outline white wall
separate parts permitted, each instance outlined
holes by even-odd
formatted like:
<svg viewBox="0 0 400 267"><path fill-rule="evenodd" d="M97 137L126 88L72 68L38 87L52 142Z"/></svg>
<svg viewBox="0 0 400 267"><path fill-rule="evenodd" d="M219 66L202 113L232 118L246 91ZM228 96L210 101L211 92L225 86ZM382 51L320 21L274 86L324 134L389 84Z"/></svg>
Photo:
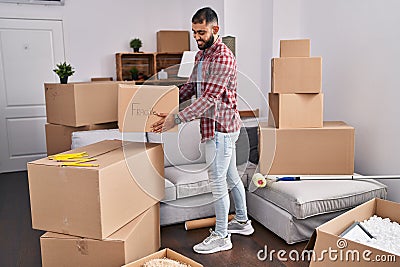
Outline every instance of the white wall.
<svg viewBox="0 0 400 267"><path fill-rule="evenodd" d="M312 55L323 56L323 86L325 109L325 120L343 120L356 128L355 167L357 172L367 175L400 174L400 158L398 154L400 150L400 70L399 66L400 58L400 17L398 12L400 8L400 1L394 0L379 1L369 0L302 0L300 13L301 21L301 29L303 36L311 38L311 49ZM400 203L400 180L384 181L389 187L389 199Z"/></svg>
<svg viewBox="0 0 400 267"><path fill-rule="evenodd" d="M279 57L279 48L280 40L289 39L294 39L305 38L301 32L301 16L300 10L301 0L273 0L273 36L272 40L273 48L272 53L273 57Z"/></svg>
<svg viewBox="0 0 400 267"><path fill-rule="evenodd" d="M159 30L178 29L191 31L191 17L198 8L205 6L211 6L223 17L224 0L204 0L200 1L190 0L171 0L167 1L151 0L129 0L105 1L87 0L83 1L75 0L66 0L64 6L21 5L6 3L0 3L0 17L7 18L52 19L63 20L65 50L66 60L75 67L76 73L71 77L71 81L89 81L91 77L115 77L115 53L119 52L130 51L129 42L131 38L138 37L142 39L143 43L142 51L151 52L156 51L156 32Z"/></svg>
<svg viewBox="0 0 400 267"><path fill-rule="evenodd" d="M228 35L236 36L236 54L238 66L238 83L239 109L252 109L259 108L262 115L267 115L267 102L266 98L267 94L270 90L270 63L272 47L272 0L253 0L247 3L240 0L225 0L225 34Z"/></svg>

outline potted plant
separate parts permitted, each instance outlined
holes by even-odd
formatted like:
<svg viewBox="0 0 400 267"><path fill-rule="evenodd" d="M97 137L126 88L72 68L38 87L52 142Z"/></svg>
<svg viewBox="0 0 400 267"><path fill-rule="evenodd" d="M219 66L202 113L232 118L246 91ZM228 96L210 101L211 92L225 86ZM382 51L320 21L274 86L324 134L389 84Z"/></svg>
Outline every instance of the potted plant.
<svg viewBox="0 0 400 267"><path fill-rule="evenodd" d="M133 50L135 52L139 52L139 50L142 46L142 42L139 38L135 38L130 41L130 46Z"/></svg>
<svg viewBox="0 0 400 267"><path fill-rule="evenodd" d="M73 75L75 71L74 71L73 67L65 62L64 62L56 65L57 69L56 67L53 71L59 76L61 85L62 84L67 84L68 80L68 77Z"/></svg>
<svg viewBox="0 0 400 267"><path fill-rule="evenodd" d="M131 75L133 80L138 80L139 77L138 76L139 72L137 68L136 67L132 67L130 70Z"/></svg>

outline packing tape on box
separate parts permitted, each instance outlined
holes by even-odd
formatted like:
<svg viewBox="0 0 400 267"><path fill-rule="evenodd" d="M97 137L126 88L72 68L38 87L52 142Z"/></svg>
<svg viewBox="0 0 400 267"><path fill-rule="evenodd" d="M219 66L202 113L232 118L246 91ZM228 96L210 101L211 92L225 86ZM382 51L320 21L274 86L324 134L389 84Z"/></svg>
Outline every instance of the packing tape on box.
<svg viewBox="0 0 400 267"><path fill-rule="evenodd" d="M89 253L88 248L88 244L86 240L82 239L76 241L76 246L79 252L83 255L88 255Z"/></svg>

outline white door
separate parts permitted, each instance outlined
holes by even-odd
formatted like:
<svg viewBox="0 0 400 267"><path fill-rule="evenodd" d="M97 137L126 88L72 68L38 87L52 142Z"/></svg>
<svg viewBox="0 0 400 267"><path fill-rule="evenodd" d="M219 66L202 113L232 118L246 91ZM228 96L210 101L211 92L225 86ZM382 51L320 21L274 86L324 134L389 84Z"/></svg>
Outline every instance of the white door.
<svg viewBox="0 0 400 267"><path fill-rule="evenodd" d="M4 19L0 19L0 173L21 170L26 170L26 163L46 155L45 128L46 116L45 109L44 82L58 82L57 76L52 71L57 63L64 61L64 48L62 26L62 21L50 20Z"/></svg>

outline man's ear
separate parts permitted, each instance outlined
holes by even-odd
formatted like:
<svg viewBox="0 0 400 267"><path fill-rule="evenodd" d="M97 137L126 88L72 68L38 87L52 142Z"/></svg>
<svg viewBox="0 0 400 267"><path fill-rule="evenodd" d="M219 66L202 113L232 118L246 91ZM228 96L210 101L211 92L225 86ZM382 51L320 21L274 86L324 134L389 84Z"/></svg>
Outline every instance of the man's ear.
<svg viewBox="0 0 400 267"><path fill-rule="evenodd" d="M212 27L212 32L214 35L218 34L219 28L219 27L220 26L216 25Z"/></svg>

